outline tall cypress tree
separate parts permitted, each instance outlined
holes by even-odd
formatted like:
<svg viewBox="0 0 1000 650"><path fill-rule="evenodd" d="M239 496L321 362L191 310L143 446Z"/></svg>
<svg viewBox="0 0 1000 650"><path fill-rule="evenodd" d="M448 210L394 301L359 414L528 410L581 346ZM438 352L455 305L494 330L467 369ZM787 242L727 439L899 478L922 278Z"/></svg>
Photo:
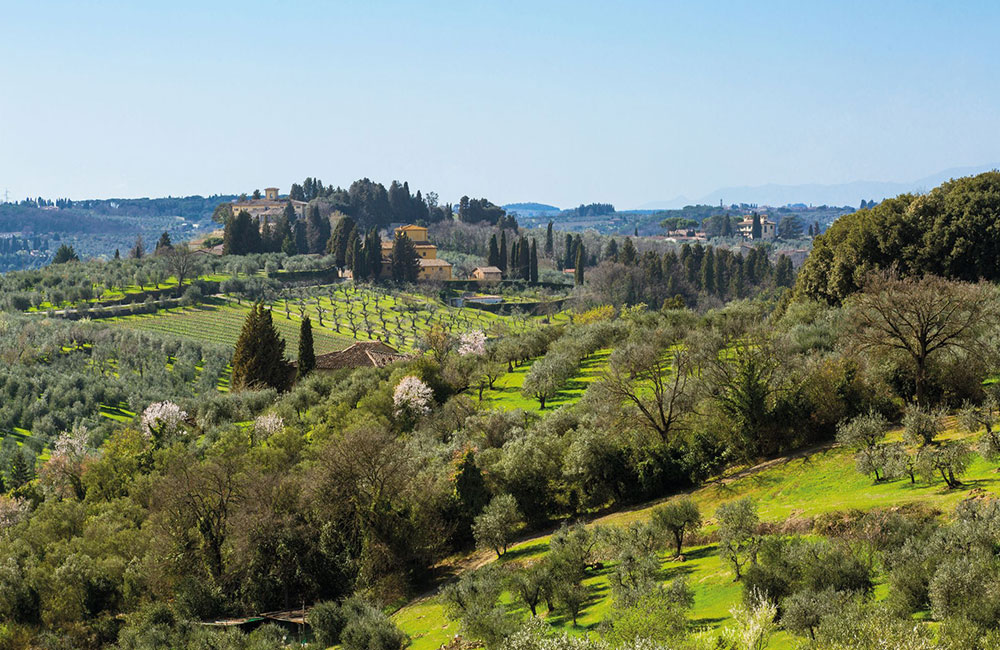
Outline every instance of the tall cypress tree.
<svg viewBox="0 0 1000 650"><path fill-rule="evenodd" d="M521 236L518 245L518 256L517 258L519 279L530 280L531 269L530 262L530 248L526 237Z"/></svg>
<svg viewBox="0 0 1000 650"><path fill-rule="evenodd" d="M710 246L706 251L702 258L700 277L700 281L701 289L711 296L716 292L715 282L715 256L712 248Z"/></svg>
<svg viewBox="0 0 1000 650"><path fill-rule="evenodd" d="M530 251L530 258L529 281L532 283L538 283L538 261L536 240L532 237Z"/></svg>
<svg viewBox="0 0 1000 650"><path fill-rule="evenodd" d="M413 243L405 233L395 237L393 246L391 268L393 279L398 282L415 282L419 277L420 258Z"/></svg>
<svg viewBox="0 0 1000 650"><path fill-rule="evenodd" d="M568 232L565 236L564 268L571 268L571 266L575 261L576 257L573 245L574 241L571 235Z"/></svg>
<svg viewBox="0 0 1000 650"><path fill-rule="evenodd" d="M582 243L575 246L576 250L576 257L574 271L574 278L576 286L581 286L584 284L585 248Z"/></svg>
<svg viewBox="0 0 1000 650"><path fill-rule="evenodd" d="M273 323L270 311L260 301L252 306L237 340L232 360L231 386L236 390L268 388L284 391L289 379L289 369L284 357L285 342L278 333Z"/></svg>
<svg viewBox="0 0 1000 650"><path fill-rule="evenodd" d="M301 320L298 350L298 355L297 374L299 379L302 379L315 369L316 363L316 359L314 349L313 336L310 317L306 316Z"/></svg>
<svg viewBox="0 0 1000 650"><path fill-rule="evenodd" d="M757 240L761 239L762 235L762 227L760 215L755 212L753 215L753 218L751 228L751 240Z"/></svg>
<svg viewBox="0 0 1000 650"><path fill-rule="evenodd" d="M382 271L382 243L376 228L373 227L369 232L365 245L365 252L366 262L365 266L366 276L370 278L374 281L378 280Z"/></svg>
<svg viewBox="0 0 1000 650"><path fill-rule="evenodd" d="M347 264L346 256L350 246L350 239L351 233L357 229L357 225L353 218L349 216L343 216L337 223L332 235L329 240L327 251L335 257L335 264L339 267L345 267Z"/></svg>
<svg viewBox="0 0 1000 650"><path fill-rule="evenodd" d="M367 280L368 276L366 264L366 253L362 246L360 239L355 238L352 245L352 250L350 255L352 276L355 282Z"/></svg>
<svg viewBox="0 0 1000 650"><path fill-rule="evenodd" d="M546 256L551 257L553 253L554 248L553 229L553 222L549 220L547 227L545 245L544 251Z"/></svg>
<svg viewBox="0 0 1000 650"><path fill-rule="evenodd" d="M494 232L489 241L489 248L487 262L488 266L494 266L500 269L499 260L499 250L496 235Z"/></svg>
<svg viewBox="0 0 1000 650"><path fill-rule="evenodd" d="M498 266L504 274L506 274L507 268L507 253L508 255L507 246L506 235L505 231L501 231L500 246L498 253L498 258L499 262Z"/></svg>

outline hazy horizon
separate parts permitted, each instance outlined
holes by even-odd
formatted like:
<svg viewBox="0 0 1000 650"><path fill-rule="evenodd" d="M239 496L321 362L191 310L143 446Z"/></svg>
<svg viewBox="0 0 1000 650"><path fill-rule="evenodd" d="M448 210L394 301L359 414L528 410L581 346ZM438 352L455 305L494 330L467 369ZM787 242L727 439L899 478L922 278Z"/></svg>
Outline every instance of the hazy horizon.
<svg viewBox="0 0 1000 650"><path fill-rule="evenodd" d="M465 193L499 202L536 201L565 207L594 200L629 208L682 196L695 199L725 187L911 181L951 168L994 164L1000 157L1000 46L991 33L1000 16L1000 7L980 1L957 7L930 3L711 5L690 6L637 1L613 7L565 3L519 3L453 6L445 3L214 3L210 8L191 2L87 5L59 3L5 5L0 53L9 64L0 69L0 195L83 198L202 195L289 186L309 175L340 186L364 176L386 183L396 178L452 202Z"/></svg>

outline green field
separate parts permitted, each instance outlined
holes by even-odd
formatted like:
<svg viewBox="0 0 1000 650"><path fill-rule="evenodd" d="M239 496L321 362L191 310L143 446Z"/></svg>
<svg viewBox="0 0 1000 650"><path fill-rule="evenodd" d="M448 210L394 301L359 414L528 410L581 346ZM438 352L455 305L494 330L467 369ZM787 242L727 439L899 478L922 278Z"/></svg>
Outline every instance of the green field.
<svg viewBox="0 0 1000 650"><path fill-rule="evenodd" d="M217 304L206 304L162 310L154 314L134 315L102 321L118 326L170 334L187 338L233 346L236 342L249 309L248 305L221 302ZM314 348L317 355L342 349L351 343L354 339L316 327L314 322ZM286 319L283 314L274 313L275 326L286 341L286 356L295 357L299 336L300 320L296 317Z"/></svg>
<svg viewBox="0 0 1000 650"><path fill-rule="evenodd" d="M531 362L529 361L496 380L494 388L483 392L483 404L490 407L510 410L519 409L538 411L539 405L535 398L522 395L521 391L525 378L530 370ZM546 411L574 403L581 398L589 385L599 378L606 367L612 349L601 349L582 361L577 371L566 383L562 390L554 397L546 401Z"/></svg>
<svg viewBox="0 0 1000 650"><path fill-rule="evenodd" d="M964 477L962 489L949 490L942 484L911 484L908 479L877 483L855 471L852 452L838 447L829 447L763 464L751 470L738 469L689 493L701 509L707 529L715 524L711 518L718 505L748 495L757 500L762 522L781 522L790 518L837 517L849 512L902 506L917 503L936 510L946 517L960 501L981 490L996 494L1000 493L1000 478L996 465L977 456ZM693 628L715 630L729 624L729 610L740 601L742 592L729 567L721 561L712 544L685 548L685 562L675 562L664 553L662 578L666 581L684 574L695 593L695 603L690 617ZM413 602L396 612L394 619L413 639L413 650L435 650L460 631L460 624L448 619L443 605L433 596ZM610 608L610 589L606 569L588 580L593 596L575 628L557 615L547 620L555 629L575 634L591 633ZM592 521L593 525L626 526L632 522L648 520L656 503L611 514ZM548 547L549 536L540 536L516 544L502 561L520 561L544 554ZM782 631L773 637L769 648L783 650L797 647L798 641L794 636ZM884 585L876 585L876 595L885 594ZM899 432L894 432L888 439L899 439ZM946 438L959 436L952 431Z"/></svg>

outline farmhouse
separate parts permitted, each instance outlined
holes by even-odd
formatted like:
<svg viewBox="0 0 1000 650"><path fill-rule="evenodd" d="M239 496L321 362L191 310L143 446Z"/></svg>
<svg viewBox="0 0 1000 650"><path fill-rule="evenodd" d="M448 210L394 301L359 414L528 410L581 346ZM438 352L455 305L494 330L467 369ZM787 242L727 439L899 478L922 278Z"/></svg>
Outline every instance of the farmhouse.
<svg viewBox="0 0 1000 650"><path fill-rule="evenodd" d="M235 215L244 210L253 218L259 221L266 219L273 221L282 215L286 204L290 201L298 218L305 218L306 202L287 199L279 199L279 188L265 188L265 194L263 198L255 199L237 200L233 202L232 208Z"/></svg>
<svg viewBox="0 0 1000 650"><path fill-rule="evenodd" d="M397 361L409 358L392 347L380 341L359 341L342 350L316 356L316 371L332 371L344 368L381 367Z"/></svg>
<svg viewBox="0 0 1000 650"><path fill-rule="evenodd" d="M487 266L485 267L476 267L472 273L472 278L481 281L500 281L502 278L502 270L495 266Z"/></svg>
<svg viewBox="0 0 1000 650"><path fill-rule="evenodd" d="M452 265L446 261L437 258L437 247L428 240L428 228L411 224L395 228L395 237L405 234L413 243L420 260L420 266L418 274L418 280L452 280ZM388 269L390 265L393 245L393 241L382 241L383 270Z"/></svg>
<svg viewBox="0 0 1000 650"><path fill-rule="evenodd" d="M776 237L776 223L767 219L764 215L760 217L761 231L761 240L773 239ZM752 235L753 225L753 217L751 216L743 219L737 226L739 235L746 239L754 239Z"/></svg>

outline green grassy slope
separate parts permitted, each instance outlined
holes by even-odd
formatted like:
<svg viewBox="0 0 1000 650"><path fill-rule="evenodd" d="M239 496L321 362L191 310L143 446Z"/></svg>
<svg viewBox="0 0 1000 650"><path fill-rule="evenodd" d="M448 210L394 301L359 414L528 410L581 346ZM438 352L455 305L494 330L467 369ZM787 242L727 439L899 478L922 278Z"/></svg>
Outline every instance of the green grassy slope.
<svg viewBox="0 0 1000 650"><path fill-rule="evenodd" d="M780 522L792 517L807 518L852 510L867 510L917 503L938 510L945 516L972 491L985 491L1000 495L1000 478L996 465L977 456L959 489L949 490L941 482L933 485L912 484L906 479L875 484L871 479L856 473L850 450L833 447L764 464L751 471L736 471L689 493L702 510L708 528L715 524L711 517L721 503L749 495L758 501L761 519L766 522ZM735 583L729 567L721 561L714 544L685 548L685 562L674 562L667 553L662 556L664 581L684 574L696 594L691 618L693 626L716 629L729 624L729 610L741 599L741 586ZM445 609L435 596L409 604L397 612L393 618L413 639L413 650L435 650L461 630L457 622L448 620ZM547 620L554 628L576 634L589 633L610 608L610 593L606 570L590 579L593 595L576 629L557 616ZM658 502L600 517L592 524L625 526L634 521L647 521ZM548 547L549 536L540 536L515 545L502 561L520 561L544 554ZM774 637L769 647L780 650L796 647L797 639L782 631ZM884 594L884 587L878 586L875 594ZM897 432L889 435L891 439L900 437ZM953 430L947 437L957 437Z"/></svg>
<svg viewBox="0 0 1000 650"><path fill-rule="evenodd" d="M538 401L531 397L525 397L520 393L525 378L531 367L530 361L499 378L495 383L494 389L485 391L483 395L483 405L490 407L511 410L515 409L538 410ZM573 404L581 398L589 385L598 379L606 367L612 349L601 349L583 361L577 371L555 397L546 402L546 412L566 405Z"/></svg>

